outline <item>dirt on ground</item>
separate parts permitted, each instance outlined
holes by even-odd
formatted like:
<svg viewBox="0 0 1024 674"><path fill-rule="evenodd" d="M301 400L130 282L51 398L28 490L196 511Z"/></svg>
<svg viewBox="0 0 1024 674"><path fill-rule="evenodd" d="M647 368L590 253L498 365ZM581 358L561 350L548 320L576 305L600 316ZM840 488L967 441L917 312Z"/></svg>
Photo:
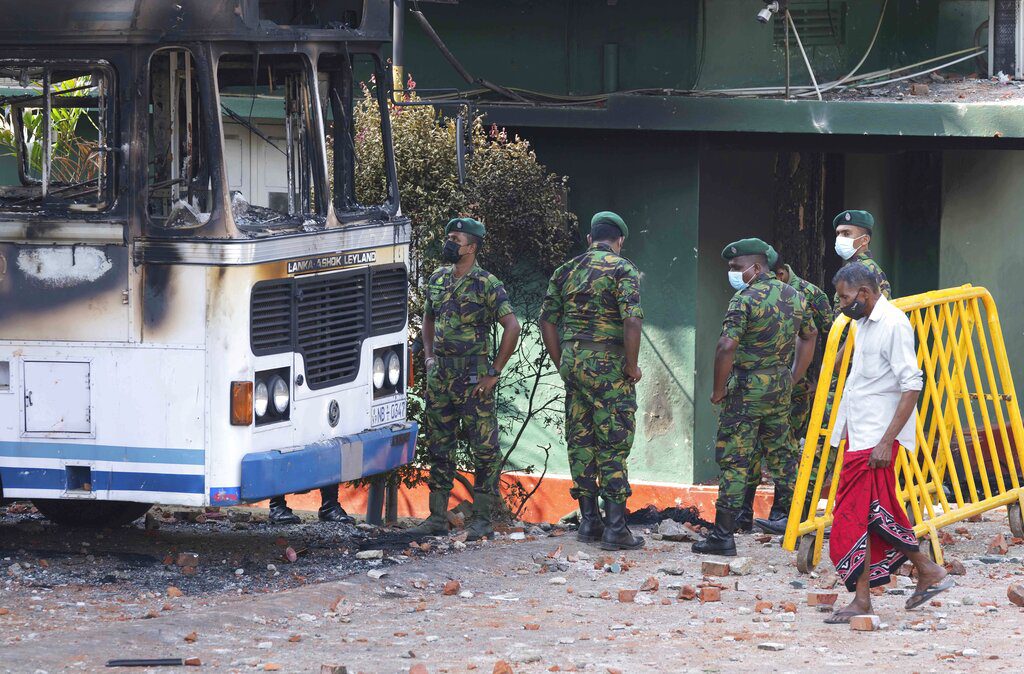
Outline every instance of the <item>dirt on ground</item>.
<svg viewBox="0 0 1024 674"><path fill-rule="evenodd" d="M691 554L689 541L660 540L659 526L633 527L649 538L645 550L612 554L576 541L570 528L548 525L507 531L488 543L464 543L459 536L413 541L399 529L307 523L292 528L266 525L264 512L171 510L123 529L99 531L55 527L22 505L0 512L0 672L92 672L119 658L195 658L201 664L176 671L247 672L588 672L773 671L1020 671L1024 666L1024 610L1009 601L1007 587L1024 582L1024 541L1012 539L1005 511L988 512L981 522L961 523L944 531L944 552L956 575L957 586L916 611L903 610L914 581L902 576L873 599L882 627L873 633L822 624L827 614L808 601L849 600L825 555L815 574L801 575L777 536L738 535L739 559L715 560ZM672 525L660 529L676 540L693 536L686 528ZM176 672L174 668L141 668L122 671Z"/></svg>

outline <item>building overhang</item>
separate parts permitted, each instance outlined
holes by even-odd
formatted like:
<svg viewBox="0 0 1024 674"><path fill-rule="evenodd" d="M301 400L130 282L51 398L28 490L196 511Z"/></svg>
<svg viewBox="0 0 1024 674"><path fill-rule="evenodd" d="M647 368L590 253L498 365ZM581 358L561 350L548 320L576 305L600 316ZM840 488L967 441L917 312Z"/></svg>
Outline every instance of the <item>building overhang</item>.
<svg viewBox="0 0 1024 674"><path fill-rule="evenodd" d="M614 130L836 135L954 138L1024 138L1024 100L961 103L949 102L855 101L821 101L714 97L632 95L610 95L604 107L541 106L481 104L478 109L486 114L488 121L504 126L572 128Z"/></svg>

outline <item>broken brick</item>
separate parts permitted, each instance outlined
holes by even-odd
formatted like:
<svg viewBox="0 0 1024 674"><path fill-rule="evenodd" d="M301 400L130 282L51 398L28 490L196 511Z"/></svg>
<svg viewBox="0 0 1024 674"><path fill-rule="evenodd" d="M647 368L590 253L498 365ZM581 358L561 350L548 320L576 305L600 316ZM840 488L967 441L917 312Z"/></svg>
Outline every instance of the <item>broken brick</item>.
<svg viewBox="0 0 1024 674"><path fill-rule="evenodd" d="M702 574L706 576L710 576L723 577L728 576L730 572L729 563L709 561L704 561L701 566Z"/></svg>
<svg viewBox="0 0 1024 674"><path fill-rule="evenodd" d="M199 560L199 554L192 552L182 552L177 555L176 565L180 567L194 567L198 566Z"/></svg>
<svg viewBox="0 0 1024 674"><path fill-rule="evenodd" d="M635 601L635 597L637 593L637 590L620 589L618 592L618 601L624 603L631 603Z"/></svg>
<svg viewBox="0 0 1024 674"><path fill-rule="evenodd" d="M409 669L409 674L428 674L429 671L425 665L421 663L417 663Z"/></svg>
<svg viewBox="0 0 1024 674"><path fill-rule="evenodd" d="M910 94L913 96L923 96L929 94L929 88L927 84L923 83L912 83L910 87Z"/></svg>
<svg viewBox="0 0 1024 674"><path fill-rule="evenodd" d="M198 634L194 631L184 637L184 641L188 643L195 643L198 639Z"/></svg>
<svg viewBox="0 0 1024 674"><path fill-rule="evenodd" d="M190 657L192 658L187 658L183 661L185 666L193 666L198 667L202 665L200 658L196 657Z"/></svg>
<svg viewBox="0 0 1024 674"><path fill-rule="evenodd" d="M709 586L701 588L699 595L701 603L712 602L717 602L721 601L721 589L716 587Z"/></svg>
<svg viewBox="0 0 1024 674"><path fill-rule="evenodd" d="M833 606L838 599L838 593L814 592L809 592L807 596L807 602L808 606Z"/></svg>
<svg viewBox="0 0 1024 674"><path fill-rule="evenodd" d="M169 598L179 598L183 596L183 592L178 588L174 586L169 586L166 591Z"/></svg>
<svg viewBox="0 0 1024 674"><path fill-rule="evenodd" d="M654 592L658 590L660 586L657 578L653 577L648 577L643 583L640 588L640 592Z"/></svg>
<svg viewBox="0 0 1024 674"><path fill-rule="evenodd" d="M951 575L966 575L966 569L961 561L954 559L947 559L947 560L944 566Z"/></svg>
<svg viewBox="0 0 1024 674"><path fill-rule="evenodd" d="M514 671L509 663L503 660L500 660L496 662L492 671L492 674L514 674Z"/></svg>
<svg viewBox="0 0 1024 674"><path fill-rule="evenodd" d="M939 543L944 546L951 546L956 544L955 539L947 532L943 531L939 533Z"/></svg>
<svg viewBox="0 0 1024 674"><path fill-rule="evenodd" d="M1024 608L1024 584L1013 584L1008 587L1007 596L1010 602L1019 607Z"/></svg>
<svg viewBox="0 0 1024 674"><path fill-rule="evenodd" d="M797 613L797 607L795 603L791 602L784 602L780 604L780 608L783 612L788 613Z"/></svg>
<svg viewBox="0 0 1024 674"><path fill-rule="evenodd" d="M296 643L301 642L302 638L301 635L293 635L287 640L291 643Z"/></svg>
<svg viewBox="0 0 1024 674"><path fill-rule="evenodd" d="M1006 555L1009 551L1009 546L1003 534L998 534L991 541L987 549L987 553L991 555Z"/></svg>
<svg viewBox="0 0 1024 674"><path fill-rule="evenodd" d="M765 611L770 611L774 608L774 604L772 602L764 601L758 601L755 605L754 611L759 614Z"/></svg>
<svg viewBox="0 0 1024 674"><path fill-rule="evenodd" d="M876 615L860 615L851 617L850 622L851 630L858 631L877 631L880 627L880 618Z"/></svg>
<svg viewBox="0 0 1024 674"><path fill-rule="evenodd" d="M459 593L461 589L461 582L454 580L445 583L443 590L443 594L447 596L451 596L455 595Z"/></svg>
<svg viewBox="0 0 1024 674"><path fill-rule="evenodd" d="M528 631L537 631L540 629L540 625L535 623L526 623L528 624L524 624L524 629Z"/></svg>
<svg viewBox="0 0 1024 674"><path fill-rule="evenodd" d="M679 591L677 597L682 600L689 601L695 599L697 595L696 589L690 585L684 585Z"/></svg>

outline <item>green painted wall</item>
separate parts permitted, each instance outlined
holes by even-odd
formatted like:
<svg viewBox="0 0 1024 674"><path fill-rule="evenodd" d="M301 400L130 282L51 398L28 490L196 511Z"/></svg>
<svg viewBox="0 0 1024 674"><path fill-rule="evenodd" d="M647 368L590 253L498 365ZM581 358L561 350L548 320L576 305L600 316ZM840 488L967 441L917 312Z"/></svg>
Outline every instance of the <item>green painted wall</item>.
<svg viewBox="0 0 1024 674"><path fill-rule="evenodd" d="M622 214L632 231L623 254L635 262L643 274L642 292L645 315L640 365L645 374L638 390L639 409L636 439L630 461L631 478L684 483L693 481L694 362L697 280L698 151L695 139L681 134L637 134L519 129L515 130L535 144L540 160L553 170L571 176L570 208L580 216L584 236L589 230L589 217L596 211L610 209ZM535 446L553 442L549 473L568 474L564 441L542 428L524 440L515 460L519 465L541 462L543 455Z"/></svg>
<svg viewBox="0 0 1024 674"><path fill-rule="evenodd" d="M942 287L951 287L967 283L986 287L992 293L998 309L1011 367L1019 387L1024 371L1024 293L1020 291L1024 245L1021 228L1024 211L1024 192L1020 186L1020 176L1024 174L1024 151L951 151L945 153L943 165L943 200L940 281Z"/></svg>

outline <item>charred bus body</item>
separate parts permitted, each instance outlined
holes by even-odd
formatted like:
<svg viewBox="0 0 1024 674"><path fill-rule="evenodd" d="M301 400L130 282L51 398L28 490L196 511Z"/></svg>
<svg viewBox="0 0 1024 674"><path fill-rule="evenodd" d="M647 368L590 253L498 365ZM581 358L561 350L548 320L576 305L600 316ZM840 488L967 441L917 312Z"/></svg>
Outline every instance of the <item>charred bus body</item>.
<svg viewBox="0 0 1024 674"><path fill-rule="evenodd" d="M385 0L46 0L26 7L0 27L0 441L0 489L4 498L30 498L54 520L90 524L131 520L152 504L229 505L372 475L412 460L417 426L405 420L409 221L400 214L389 123L382 92L380 146L357 157L353 93L370 76L385 81L381 53L389 39L389 3ZM378 161L386 180L373 204L355 190L355 169L359 161Z"/></svg>

